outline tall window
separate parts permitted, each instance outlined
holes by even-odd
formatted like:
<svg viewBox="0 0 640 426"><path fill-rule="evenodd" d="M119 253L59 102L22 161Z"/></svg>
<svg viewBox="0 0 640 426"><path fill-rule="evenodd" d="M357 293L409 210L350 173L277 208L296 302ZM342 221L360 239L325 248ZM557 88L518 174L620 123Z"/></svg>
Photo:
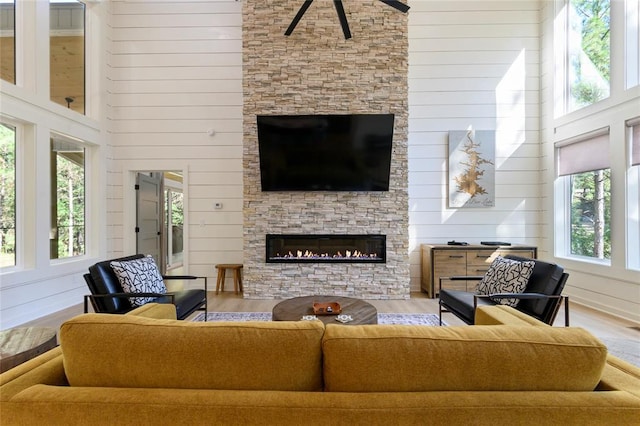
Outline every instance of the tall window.
<svg viewBox="0 0 640 426"><path fill-rule="evenodd" d="M610 0L568 0L565 47L566 51L565 80L565 86L566 100L565 111L570 112L592 104L610 96Z"/></svg>
<svg viewBox="0 0 640 426"><path fill-rule="evenodd" d="M80 113L85 114L85 5L79 1L69 0L50 0L50 97L53 102L60 104Z"/></svg>
<svg viewBox="0 0 640 426"><path fill-rule="evenodd" d="M0 268L12 266L16 266L16 132L15 128L7 124L0 123Z"/></svg>
<svg viewBox="0 0 640 426"><path fill-rule="evenodd" d="M167 228L165 234L167 237L166 242L167 246L166 250L167 256L166 260L167 268L176 267L182 265L183 259L183 241L184 219L183 194L180 188L170 187L165 189L165 212L166 216L165 221ZM164 175L174 175L174 173L168 173Z"/></svg>
<svg viewBox="0 0 640 426"><path fill-rule="evenodd" d="M627 121L627 133L629 141L629 153L630 165L627 175L627 225L628 233L627 237L628 245L628 257L627 264L630 269L640 270L640 117Z"/></svg>
<svg viewBox="0 0 640 426"><path fill-rule="evenodd" d="M52 201L51 210L52 225L50 235L50 244L51 250L50 255L52 259L77 256L85 253L85 149L78 143L53 134L51 141L51 197Z"/></svg>
<svg viewBox="0 0 640 426"><path fill-rule="evenodd" d="M0 0L0 78L11 83L15 84L15 0Z"/></svg>
<svg viewBox="0 0 640 426"><path fill-rule="evenodd" d="M625 20L625 67L626 71L625 86L628 89L640 84L640 2L636 1L625 1Z"/></svg>
<svg viewBox="0 0 640 426"><path fill-rule="evenodd" d="M568 181L568 223L566 227L569 239L569 246L566 254L603 260L611 260L611 240L610 217L611 195L609 152L609 137L608 128L556 144L558 160L558 169L559 175Z"/></svg>

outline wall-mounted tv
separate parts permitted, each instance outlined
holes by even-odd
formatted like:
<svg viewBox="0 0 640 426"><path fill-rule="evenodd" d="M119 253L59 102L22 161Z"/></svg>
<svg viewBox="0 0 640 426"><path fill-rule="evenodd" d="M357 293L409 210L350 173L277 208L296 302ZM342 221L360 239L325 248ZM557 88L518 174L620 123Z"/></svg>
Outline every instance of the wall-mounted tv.
<svg viewBox="0 0 640 426"><path fill-rule="evenodd" d="M389 191L389 186L394 120L394 114L336 114L334 115L258 115L257 120L261 182L261 191Z"/></svg>

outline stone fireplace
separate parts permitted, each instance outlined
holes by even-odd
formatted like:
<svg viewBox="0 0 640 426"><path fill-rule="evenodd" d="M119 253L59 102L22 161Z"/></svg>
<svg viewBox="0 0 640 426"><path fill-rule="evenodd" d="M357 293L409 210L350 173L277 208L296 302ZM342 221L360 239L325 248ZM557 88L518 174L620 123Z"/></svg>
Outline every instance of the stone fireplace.
<svg viewBox="0 0 640 426"><path fill-rule="evenodd" d="M344 3L353 38L345 40L332 2L314 2L290 37L283 34L301 3L294 0L275 0L270 2L243 1L243 161L244 297L258 299L283 298L319 294L375 299L407 299L410 291L408 217L408 105L407 76L408 62L407 16L377 0L361 0ZM395 114L389 191L371 192L339 191L261 191L256 115L329 114L371 114ZM324 261L297 259L267 262L267 235L292 236L310 235L330 238L357 235L384 235L384 261Z"/></svg>

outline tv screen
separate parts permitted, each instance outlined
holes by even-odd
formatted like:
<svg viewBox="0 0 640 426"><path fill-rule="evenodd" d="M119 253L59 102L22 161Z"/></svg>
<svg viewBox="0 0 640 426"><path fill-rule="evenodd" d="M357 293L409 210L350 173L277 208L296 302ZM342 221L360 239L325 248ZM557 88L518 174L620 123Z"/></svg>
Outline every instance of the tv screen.
<svg viewBox="0 0 640 426"><path fill-rule="evenodd" d="M351 114L349 115L257 115L257 121L262 191L389 191L389 185L394 119L394 114Z"/></svg>

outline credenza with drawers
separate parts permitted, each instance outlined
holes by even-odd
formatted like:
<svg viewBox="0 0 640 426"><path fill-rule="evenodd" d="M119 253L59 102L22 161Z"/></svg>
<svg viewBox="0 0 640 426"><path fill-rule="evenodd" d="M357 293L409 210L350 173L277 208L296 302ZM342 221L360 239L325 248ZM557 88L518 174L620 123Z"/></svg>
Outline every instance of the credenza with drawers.
<svg viewBox="0 0 640 426"><path fill-rule="evenodd" d="M537 247L524 245L497 246L481 245L447 245L421 244L421 290L431 298L437 297L439 289L439 277L462 276L481 276L485 274L494 258L499 255L503 256L510 254L528 258L537 258ZM478 282L478 280L458 281L442 280L442 287L465 291L473 291Z"/></svg>

